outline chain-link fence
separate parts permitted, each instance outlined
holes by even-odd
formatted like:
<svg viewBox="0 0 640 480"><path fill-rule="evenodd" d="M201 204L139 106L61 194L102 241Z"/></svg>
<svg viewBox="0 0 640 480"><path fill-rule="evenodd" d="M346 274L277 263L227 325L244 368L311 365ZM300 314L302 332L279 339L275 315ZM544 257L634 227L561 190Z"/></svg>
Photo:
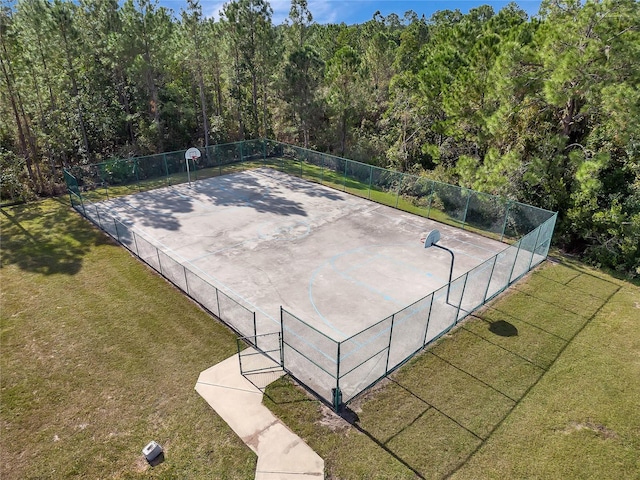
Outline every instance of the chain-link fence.
<svg viewBox="0 0 640 480"><path fill-rule="evenodd" d="M256 328L255 313L240 300L212 285L204 273L165 253L92 202L114 196L186 182L264 166L430 219L503 241L505 249L451 282L385 319L372 319L371 326L341 342L331 338L281 307L281 356L278 360L291 375L336 409L356 396L400 366L431 342L442 336L468 315L507 288L547 257L556 221L556 213L491 195L431 180L427 178L393 171L269 140L254 140L207 147L198 161L185 161L183 151L77 167L72 171L64 171L72 206L203 306L243 336L249 338L262 338ZM276 346L255 346L262 350L276 351Z"/></svg>
<svg viewBox="0 0 640 480"><path fill-rule="evenodd" d="M65 171L65 177L69 190L72 206L144 262L198 303L206 310L220 319L235 330L239 334L244 337L257 338L256 313L229 294L213 285L204 272L180 258L175 258L170 254L158 248L142 234L137 232L123 223L97 204L83 202L83 196L78 192L76 177Z"/></svg>

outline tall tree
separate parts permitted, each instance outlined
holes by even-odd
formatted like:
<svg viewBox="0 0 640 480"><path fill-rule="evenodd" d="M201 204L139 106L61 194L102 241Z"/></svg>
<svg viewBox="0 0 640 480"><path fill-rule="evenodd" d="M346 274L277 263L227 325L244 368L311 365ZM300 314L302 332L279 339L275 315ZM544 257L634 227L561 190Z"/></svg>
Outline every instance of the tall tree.
<svg viewBox="0 0 640 480"><path fill-rule="evenodd" d="M352 47L348 46L344 46L336 52L327 65L326 70L326 77L329 87L329 103L337 118L339 127L340 151L341 156L345 156L347 136L348 131L358 107L359 98L357 89L359 72L361 62L360 57Z"/></svg>

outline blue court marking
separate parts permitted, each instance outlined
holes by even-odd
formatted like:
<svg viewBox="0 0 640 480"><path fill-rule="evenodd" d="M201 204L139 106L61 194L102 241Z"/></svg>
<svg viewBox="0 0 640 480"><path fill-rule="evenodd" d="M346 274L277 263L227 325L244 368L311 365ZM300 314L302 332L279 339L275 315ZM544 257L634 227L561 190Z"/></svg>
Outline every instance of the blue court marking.
<svg viewBox="0 0 640 480"><path fill-rule="evenodd" d="M386 328L374 336L364 343L355 343L358 347L347 353L340 356L344 359L355 354L363 349L379 338L380 336L389 334L389 328ZM413 306L407 306L407 310L411 312L411 313L399 321L394 321L394 326L398 326L413 318L416 315L427 309L431 310L432 306L431 302L425 302L425 305L420 308L410 308ZM440 287L431 294L434 295L433 305L434 304L446 296L446 283L444 286ZM476 268L472 274L469 274L469 277L477 276L480 272L484 271L492 266L494 262L488 262L488 258L482 268ZM459 282L452 286L451 292L458 291L463 287ZM457 322L457 318L455 318L453 322ZM453 279L454 283L457 279ZM440 292L436 295L439 290ZM497 256L501 254L496 254Z"/></svg>

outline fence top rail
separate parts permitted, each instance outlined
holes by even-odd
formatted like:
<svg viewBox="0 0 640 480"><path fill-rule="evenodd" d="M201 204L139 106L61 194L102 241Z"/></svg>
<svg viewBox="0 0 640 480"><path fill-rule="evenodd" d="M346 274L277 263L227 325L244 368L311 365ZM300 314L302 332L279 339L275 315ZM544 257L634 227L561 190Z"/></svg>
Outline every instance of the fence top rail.
<svg viewBox="0 0 640 480"><path fill-rule="evenodd" d="M136 161L140 159L144 159L152 157L157 157L165 155L170 155L182 153L186 152L187 149L178 150L158 153L153 154L141 155L123 158L115 158L95 163L91 163L84 165L78 165L80 166L91 167L95 167L110 164L114 162L129 162ZM209 148L220 147L243 144L251 142L255 142L257 140L244 140L246 141L230 142L221 144L209 145L208 149ZM204 151L207 147L196 147ZM68 171L66 168L63 169Z"/></svg>
<svg viewBox="0 0 640 480"><path fill-rule="evenodd" d="M337 345L337 344L341 343L339 342L320 331L305 321L301 319L287 310L282 307L281 306L281 311L296 320L310 329L323 336L324 337Z"/></svg>
<svg viewBox="0 0 640 480"><path fill-rule="evenodd" d="M452 187L459 189L466 192L475 193L481 195L490 196L501 201L505 204L516 204L551 214L558 213L556 212L526 204L504 197L484 192L480 192L469 188L451 184L431 179L427 177L392 170L358 161L335 156L327 153L320 152L274 140L264 139L267 141L304 151L322 155L376 169L399 174L412 178L416 180L421 180L431 182L435 184Z"/></svg>

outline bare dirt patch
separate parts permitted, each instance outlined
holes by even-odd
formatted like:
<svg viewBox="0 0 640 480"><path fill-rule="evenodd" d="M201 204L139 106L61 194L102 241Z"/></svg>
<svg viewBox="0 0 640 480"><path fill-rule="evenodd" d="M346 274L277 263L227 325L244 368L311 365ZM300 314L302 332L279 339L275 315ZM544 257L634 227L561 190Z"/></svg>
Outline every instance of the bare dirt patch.
<svg viewBox="0 0 640 480"><path fill-rule="evenodd" d="M568 426L562 431L565 434L571 434L571 433L583 430L590 430L606 439L614 439L618 437L618 434L614 431L601 424L595 422L589 421L584 422L570 422Z"/></svg>

